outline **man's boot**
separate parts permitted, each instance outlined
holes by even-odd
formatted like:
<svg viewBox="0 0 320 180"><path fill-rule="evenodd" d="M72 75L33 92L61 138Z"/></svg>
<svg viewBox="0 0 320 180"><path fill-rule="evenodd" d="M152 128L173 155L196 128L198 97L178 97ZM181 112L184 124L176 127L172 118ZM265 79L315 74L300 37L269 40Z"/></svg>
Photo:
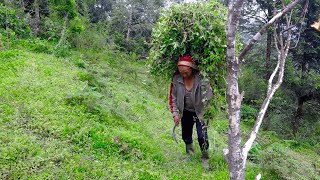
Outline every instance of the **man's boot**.
<svg viewBox="0 0 320 180"><path fill-rule="evenodd" d="M186 153L190 155L193 155L194 154L194 150L193 145L191 142L190 144L186 144Z"/></svg>
<svg viewBox="0 0 320 180"><path fill-rule="evenodd" d="M204 169L208 169L209 167L209 157L208 152L209 151L205 150L201 152L203 153L202 154L201 159L202 165Z"/></svg>

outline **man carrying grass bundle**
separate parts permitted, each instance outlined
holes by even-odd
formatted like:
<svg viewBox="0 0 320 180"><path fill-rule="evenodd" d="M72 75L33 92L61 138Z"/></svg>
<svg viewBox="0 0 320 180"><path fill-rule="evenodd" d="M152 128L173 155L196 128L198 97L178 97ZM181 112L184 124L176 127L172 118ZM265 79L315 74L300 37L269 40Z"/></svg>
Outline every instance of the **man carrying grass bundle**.
<svg viewBox="0 0 320 180"><path fill-rule="evenodd" d="M172 79L170 95L170 106L174 121L176 127L181 121L182 129L182 138L186 145L186 151L189 155L194 153L192 135L192 130L195 123L199 140L198 141L202 154L201 158L203 167L208 168L208 163L209 159L208 152L209 143L207 133L207 127L209 122L225 103L225 95L226 49L226 43L225 28L227 13L226 8L216 0L212 0L209 2L193 3L189 3L181 5L177 4L163 11L159 20L153 29L152 34L151 50L149 56L151 71L152 74L163 78ZM215 91L213 98L211 84Z"/></svg>
<svg viewBox="0 0 320 180"><path fill-rule="evenodd" d="M170 96L169 100L170 108L173 118L175 125L178 125L181 121L182 131L182 138L186 145L186 153L192 155L194 154L193 141L192 137L193 127L195 123L198 137L198 141L202 154L201 159L203 167L206 169L209 167L208 161L209 161L208 149L209 145L207 133L207 126L198 119L203 119L204 111L204 102L201 100L205 99L210 100L213 94L210 86L202 81L201 77L199 74L198 68L189 55L180 57L177 65L178 67L177 71L173 77L170 90Z"/></svg>

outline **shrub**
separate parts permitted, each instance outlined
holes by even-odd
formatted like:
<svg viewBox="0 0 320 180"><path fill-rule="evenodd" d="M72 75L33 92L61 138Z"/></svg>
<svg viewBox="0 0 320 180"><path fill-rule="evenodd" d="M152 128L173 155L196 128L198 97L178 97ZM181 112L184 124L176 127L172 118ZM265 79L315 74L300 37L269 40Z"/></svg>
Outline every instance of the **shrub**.
<svg viewBox="0 0 320 180"><path fill-rule="evenodd" d="M93 26L85 26L79 22L78 23L77 27L73 27L71 28L71 32L75 31L78 33L70 33L68 40L71 44L73 48L74 47L81 49L103 49L107 46L107 41L108 33L101 30L101 29L105 29L108 28L107 26L102 24L98 24Z"/></svg>
<svg viewBox="0 0 320 180"><path fill-rule="evenodd" d="M46 39L54 41L58 41L60 37L61 33L61 26L59 22L58 21L54 21L50 18L48 17L44 17L41 22L41 28L40 37Z"/></svg>
<svg viewBox="0 0 320 180"><path fill-rule="evenodd" d="M52 53L53 49L52 48L48 42L44 40L41 40L37 38L38 39L33 39L29 40L30 46L32 51L39 53Z"/></svg>
<svg viewBox="0 0 320 180"><path fill-rule="evenodd" d="M311 166L313 160L308 157L298 153L294 152L287 147L282 144L278 143L274 143L267 147L259 154L259 159L265 173L267 175L272 177L272 179L317 179L318 176L316 170ZM296 142L292 141L285 143L289 143L289 146L295 146Z"/></svg>
<svg viewBox="0 0 320 180"><path fill-rule="evenodd" d="M10 35L14 35L23 36L21 37L29 36L31 31L30 28L25 20L26 19L21 18L23 19L18 18L17 14L15 10L15 9L9 7L4 5L0 4L0 33L6 33L9 31L11 31Z"/></svg>
<svg viewBox="0 0 320 180"><path fill-rule="evenodd" d="M80 18L78 17L77 17L71 21L71 25L70 25L69 29L72 34L74 33L78 33L78 34L84 31L85 30L84 25Z"/></svg>
<svg viewBox="0 0 320 180"><path fill-rule="evenodd" d="M241 107L241 119L248 120L252 119L255 120L257 116L258 110L254 108L249 105L243 104Z"/></svg>
<svg viewBox="0 0 320 180"><path fill-rule="evenodd" d="M249 66L244 66L246 67L241 70L241 73L239 79L239 88L240 90L245 92L244 101L244 103L254 105L258 107L262 102L263 97L265 96L266 88L267 90L267 85L265 81L261 76L260 78L257 72L257 68L253 68Z"/></svg>
<svg viewBox="0 0 320 180"><path fill-rule="evenodd" d="M71 46L69 42L66 41L62 44L56 49L54 54L58 57L66 57L71 55Z"/></svg>

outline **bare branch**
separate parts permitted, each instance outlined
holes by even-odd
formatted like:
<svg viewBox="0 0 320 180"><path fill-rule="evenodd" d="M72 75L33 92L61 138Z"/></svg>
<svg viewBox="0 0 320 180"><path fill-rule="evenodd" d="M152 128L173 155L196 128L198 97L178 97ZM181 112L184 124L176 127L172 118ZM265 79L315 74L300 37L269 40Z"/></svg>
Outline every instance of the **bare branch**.
<svg viewBox="0 0 320 180"><path fill-rule="evenodd" d="M286 38L286 42L284 45L283 35L281 31L280 34L280 48L281 49L277 48L278 52L278 62L276 67L269 79L268 84L268 90L266 98L264 100L263 104L261 105L259 113L252 131L249 138L245 144L242 151L245 160L247 157L248 153L251 148L256 137L263 120L265 114L271 100L273 96L276 91L280 86L281 85L283 80L285 63L288 52L290 46L291 34L291 30L289 30L288 33L287 40ZM272 86L274 76L278 71L278 77L277 82L273 85ZM291 17L292 13L288 19L287 17L288 23L287 21L287 26L290 26ZM244 161L244 167L246 162L247 161ZM277 41L274 42L277 44ZM286 28L289 29L291 28Z"/></svg>
<svg viewBox="0 0 320 180"><path fill-rule="evenodd" d="M298 21L295 25L296 25L300 22L304 22L305 16L307 12L307 8L309 5L309 0L307 0L305 5L304 8L302 15ZM298 34L298 39L294 46L290 48L292 49L296 48L300 40L300 37L302 29L303 23L300 23L300 26Z"/></svg>
<svg viewBox="0 0 320 180"><path fill-rule="evenodd" d="M260 180L261 178L261 174L260 173L256 176L255 180Z"/></svg>
<svg viewBox="0 0 320 180"><path fill-rule="evenodd" d="M285 14L289 11L299 3L303 1L304 0L294 0L296 1L292 2L285 8L280 12L275 15L272 19L259 30L257 34L253 36L253 37L249 42L244 48L241 52L238 58L239 62L241 62L244 57L247 53L252 47L261 37L261 36L265 31L266 33L267 28L269 27L278 19L284 14Z"/></svg>
<svg viewBox="0 0 320 180"><path fill-rule="evenodd" d="M276 33L276 29L275 27L274 34L275 46L277 51L279 52L278 42L279 42L278 34Z"/></svg>
<svg viewBox="0 0 320 180"><path fill-rule="evenodd" d="M61 36L59 41L57 45L56 45L54 49L55 49L55 50L59 48L59 46L63 43L65 34L67 27L68 17L68 13L66 13L66 15L64 17L64 21L63 28L61 32Z"/></svg>
<svg viewBox="0 0 320 180"><path fill-rule="evenodd" d="M269 21L267 19L259 16L253 15L246 15L247 18L252 18L262 23L266 23Z"/></svg>
<svg viewBox="0 0 320 180"><path fill-rule="evenodd" d="M268 17L268 13L265 11L263 11L264 15L267 17Z"/></svg>

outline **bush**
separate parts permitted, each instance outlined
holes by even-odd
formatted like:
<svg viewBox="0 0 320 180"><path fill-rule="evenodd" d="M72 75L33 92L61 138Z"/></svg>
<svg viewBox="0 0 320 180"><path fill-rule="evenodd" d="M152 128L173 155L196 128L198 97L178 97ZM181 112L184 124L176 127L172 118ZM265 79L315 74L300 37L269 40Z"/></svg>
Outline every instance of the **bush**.
<svg viewBox="0 0 320 180"><path fill-rule="evenodd" d="M61 25L58 21L54 21L50 18L48 17L44 17L41 22L41 28L40 37L46 39L53 41L58 41L60 37L61 33Z"/></svg>
<svg viewBox="0 0 320 180"><path fill-rule="evenodd" d="M70 25L69 30L72 34L76 33L78 34L84 31L85 30L84 25L80 18L78 17L77 17L71 21Z"/></svg>
<svg viewBox="0 0 320 180"><path fill-rule="evenodd" d="M79 27L81 25L82 28L84 28L83 30L77 30L77 33L71 33L69 38L68 39L72 46L73 47L81 49L102 49L106 47L107 43L107 41L108 33L104 32L100 32L102 31L99 29L103 29L107 28L106 26L102 24L98 24L94 26L90 27L84 27L84 26L80 24L78 24ZM74 31L76 30L71 30Z"/></svg>
<svg viewBox="0 0 320 180"><path fill-rule="evenodd" d="M23 37L29 36L31 31L30 28L25 20L26 19L22 19L18 18L17 14L15 10L15 9L9 7L4 5L0 4L0 33L6 34L9 31L11 31L11 36L13 35L17 35Z"/></svg>
<svg viewBox="0 0 320 180"><path fill-rule="evenodd" d="M283 146L284 145L279 143L275 143L265 148L259 155L259 159L265 173L264 174L271 177L266 179L316 179L319 177L315 169L311 165L314 159L304 155L294 152L287 147ZM293 142L287 142L290 146L294 145L295 146L296 142L292 141Z"/></svg>
<svg viewBox="0 0 320 180"><path fill-rule="evenodd" d="M251 119L255 120L257 116L258 110L254 108L249 105L243 104L241 107L241 119L246 120L251 120Z"/></svg>
<svg viewBox="0 0 320 180"><path fill-rule="evenodd" d="M66 57L71 55L71 46L69 42L66 41L58 47L55 51L54 54L58 57Z"/></svg>
<svg viewBox="0 0 320 180"><path fill-rule="evenodd" d="M32 51L39 53L48 53L48 54L52 53L53 50L51 45L47 42L49 41L41 40L38 38L37 39L33 39L29 40L30 46Z"/></svg>
<svg viewBox="0 0 320 180"><path fill-rule="evenodd" d="M264 79L257 74L257 72L256 68L248 67L250 66L245 66L242 70L239 79L239 88L240 90L245 92L244 101L244 103L258 106L254 108L256 108L261 105L262 101L263 98L266 92L267 86L267 85Z"/></svg>

